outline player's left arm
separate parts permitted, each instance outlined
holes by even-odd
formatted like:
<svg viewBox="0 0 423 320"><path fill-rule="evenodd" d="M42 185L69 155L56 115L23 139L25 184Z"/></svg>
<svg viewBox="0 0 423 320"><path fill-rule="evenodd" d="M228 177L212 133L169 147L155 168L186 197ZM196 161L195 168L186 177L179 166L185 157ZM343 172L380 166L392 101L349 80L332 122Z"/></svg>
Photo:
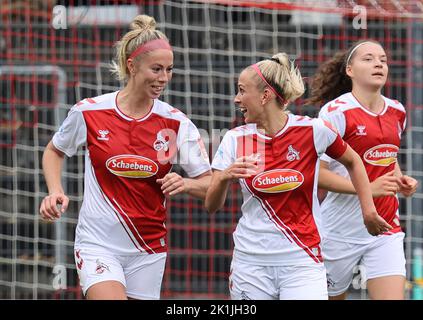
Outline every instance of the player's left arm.
<svg viewBox="0 0 423 320"><path fill-rule="evenodd" d="M403 175L401 169L396 161L395 166L395 176L397 176L398 177L399 191L401 193L406 197L412 196L416 191L418 186L418 181L412 177L405 175Z"/></svg>

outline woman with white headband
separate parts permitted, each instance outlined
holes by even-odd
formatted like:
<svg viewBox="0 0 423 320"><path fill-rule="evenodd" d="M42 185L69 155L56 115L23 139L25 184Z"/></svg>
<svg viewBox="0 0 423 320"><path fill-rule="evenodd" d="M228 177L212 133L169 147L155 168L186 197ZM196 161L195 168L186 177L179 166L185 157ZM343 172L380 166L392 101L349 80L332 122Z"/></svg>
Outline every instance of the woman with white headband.
<svg viewBox="0 0 423 320"><path fill-rule="evenodd" d="M209 160L196 127L181 111L158 99L172 75L173 53L166 36L155 28L155 21L152 17L141 15L135 18L131 25L131 29L117 44L117 62L114 69L120 79L127 83L122 90L92 98L85 99L74 106L46 149L43 158L43 167L49 192L42 202L39 212L44 219L55 220L65 212L69 202L61 184L61 171L64 155L73 156L79 146L86 144L84 200L80 211L75 240L75 260L83 293L90 299L159 299L166 259L167 241L165 196L171 196L184 192L199 198L204 198L211 176ZM178 174L170 172L174 163L180 164L190 178L183 178Z"/></svg>
<svg viewBox="0 0 423 320"><path fill-rule="evenodd" d="M328 292L331 299L344 299L355 273L360 270L362 279L366 280L370 298L375 299L403 299L406 272L403 244L404 234L401 228L398 207L397 191L409 197L416 191L417 181L401 173L397 160L401 137L406 125L406 114L402 103L383 96L381 92L386 82L388 73L387 55L379 43L372 40L365 40L357 43L345 52L338 53L330 60L321 66L314 78L311 97L306 103L323 106L320 112L319 117L331 123L338 131L341 136L360 156L372 185L372 190L377 211L391 227L389 231L375 237L368 233L363 222L360 205L346 168L336 160L327 155L322 157L319 181L319 187L329 191L321 204L321 226L323 258L327 269L328 285Z"/></svg>
<svg viewBox="0 0 423 320"><path fill-rule="evenodd" d="M360 158L341 138L337 132L321 119L313 119L286 113L287 105L303 95L304 87L301 75L285 53L280 53L250 66L241 72L238 82L238 92L234 100L243 114L246 124L231 130L224 136L212 163L213 173L211 185L207 192L205 204L209 212L213 213L223 206L230 183L235 180L240 183L243 195L242 214L233 236L235 244L229 282L230 294L233 299L327 299L326 274L322 260L320 246L320 238L314 218L318 205L316 190L320 155L326 152L341 162L348 168L359 194L365 220L370 232L376 234L387 231L389 227L378 215L371 198L370 185Z"/></svg>

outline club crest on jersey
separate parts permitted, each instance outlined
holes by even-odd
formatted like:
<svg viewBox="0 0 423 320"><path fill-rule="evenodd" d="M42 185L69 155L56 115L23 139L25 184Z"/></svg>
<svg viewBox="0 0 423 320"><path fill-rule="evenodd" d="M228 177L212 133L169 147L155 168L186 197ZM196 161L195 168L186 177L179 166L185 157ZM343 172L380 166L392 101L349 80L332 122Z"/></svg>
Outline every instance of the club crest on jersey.
<svg viewBox="0 0 423 320"><path fill-rule="evenodd" d="M109 158L106 162L106 167L112 174L128 178L148 178L155 175L158 171L158 165L152 160L141 156L133 155L120 155Z"/></svg>
<svg viewBox="0 0 423 320"><path fill-rule="evenodd" d="M300 155L300 152L294 149L292 145L289 145L288 148L287 156L286 157L288 161L290 161L299 160L300 158L299 153Z"/></svg>
<svg viewBox="0 0 423 320"><path fill-rule="evenodd" d="M170 143L163 137L161 132L159 132L155 141L153 144L153 146L154 150L159 151L161 150L168 151L169 147L168 144Z"/></svg>
<svg viewBox="0 0 423 320"><path fill-rule="evenodd" d="M99 140L108 141L109 139L108 135L109 135L110 132L107 130L98 130L99 137L98 135L97 138Z"/></svg>
<svg viewBox="0 0 423 320"><path fill-rule="evenodd" d="M302 185L304 181L304 177L301 172L291 169L273 169L275 170L266 171L261 173L254 178L252 182L252 186L258 191L265 193L279 193L284 192L291 191L297 188Z"/></svg>
<svg viewBox="0 0 423 320"><path fill-rule="evenodd" d="M357 130L356 135L362 136L366 136L367 134L368 133L364 130L366 130L366 126L364 125L357 125Z"/></svg>
<svg viewBox="0 0 423 320"><path fill-rule="evenodd" d="M372 148L365 152L363 157L366 162L373 165L378 166L388 166L391 164L396 162L398 151L399 150L397 146L390 144L381 144L383 145L378 145Z"/></svg>

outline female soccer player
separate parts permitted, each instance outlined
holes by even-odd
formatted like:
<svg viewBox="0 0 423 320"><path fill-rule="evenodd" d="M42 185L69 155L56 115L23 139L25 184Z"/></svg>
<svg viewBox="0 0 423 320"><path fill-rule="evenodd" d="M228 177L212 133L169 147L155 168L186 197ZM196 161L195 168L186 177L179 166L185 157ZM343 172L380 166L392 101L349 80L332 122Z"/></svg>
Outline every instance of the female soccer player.
<svg viewBox="0 0 423 320"><path fill-rule="evenodd" d="M340 137L335 130L322 120L288 114L284 111L288 104L303 94L304 86L300 73L290 62L286 53L279 53L271 58L252 65L243 70L238 79L238 93L234 100L243 114L246 124L229 131L224 137L212 163L213 172L212 181L206 196L206 207L211 214L223 206L230 181L239 180L243 196L242 215L234 233L234 249L229 286L232 299L327 299L326 276L320 249L320 237L313 217L318 208L317 192L317 180L320 155L326 152L346 166L350 173L359 196L364 219L373 235L388 231L389 226L378 216L371 197L369 181L359 157Z"/></svg>
<svg viewBox="0 0 423 320"><path fill-rule="evenodd" d="M397 159L401 136L405 128L406 120L405 109L400 102L384 97L381 93L386 81L388 73L387 55L381 45L374 40L365 40L357 43L345 52L338 53L317 72L312 87L312 94L309 103L323 106L319 115L323 119L330 122L338 131L343 139L358 153L364 164L369 180L386 190L386 195L374 199L377 211L391 226L391 230L377 237L372 236L366 231L358 198L354 195L344 193L354 193L347 170L338 160L326 155L322 157L319 187L330 190L321 206L323 239L322 246L324 260L327 271L329 296L333 299L344 299L348 288L352 280L355 266L360 262L366 279L370 298L375 299L403 299L406 272L403 244L404 234L401 229L399 218L397 190L405 196L410 196L416 191L417 180L402 174Z"/></svg>
<svg viewBox="0 0 423 320"><path fill-rule="evenodd" d="M80 101L72 108L64 122L44 151L43 166L49 193L42 202L40 212L43 218L53 220L58 218L65 212L69 201L61 185L61 171L64 155L73 156L79 146L86 144L87 150L85 158L85 191L76 231L75 248L75 259L82 288L88 299L159 299L167 249L165 218L166 214L165 195L171 196L184 192L196 197L204 198L211 178L210 164L201 143L198 129L183 113L158 99L172 75L173 53L166 36L155 28L155 19L141 14L135 18L128 33L117 43L117 63L114 67L120 78L127 82L123 90ZM176 160L191 178L184 178L170 171ZM62 206L59 212L57 204Z"/></svg>

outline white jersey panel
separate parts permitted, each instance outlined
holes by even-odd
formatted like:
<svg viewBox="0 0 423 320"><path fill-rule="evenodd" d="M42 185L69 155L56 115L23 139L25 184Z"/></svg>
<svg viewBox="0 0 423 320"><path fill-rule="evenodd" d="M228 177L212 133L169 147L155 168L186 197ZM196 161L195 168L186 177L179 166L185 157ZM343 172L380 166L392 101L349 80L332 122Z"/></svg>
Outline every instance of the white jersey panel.
<svg viewBox="0 0 423 320"><path fill-rule="evenodd" d="M76 229L75 242L75 248L89 246L93 250L104 250L104 249L121 254L133 254L137 252L145 252L130 232L125 232L128 228L116 212L111 204L112 199L108 199L103 193L94 174L88 151L85 156L85 164L84 199L79 213L78 224ZM135 247L133 242L138 243Z"/></svg>
<svg viewBox="0 0 423 320"><path fill-rule="evenodd" d="M319 157L329 148L336 139L337 137L337 132L330 128L324 123L322 119L313 119L312 123L314 128L313 132L315 147L316 147L316 151Z"/></svg>
<svg viewBox="0 0 423 320"><path fill-rule="evenodd" d="M59 129L54 135L52 139L53 144L56 148L64 153L69 157L73 156L77 151L78 147L86 143L87 134L87 130L86 126L82 112L75 107L73 107L69 112L67 117L62 124Z"/></svg>
<svg viewBox="0 0 423 320"><path fill-rule="evenodd" d="M255 134L250 125L244 125L246 126L239 127L235 129L228 131L223 138L220 144L212 162L212 168L218 170L224 170L230 166L230 165L236 161L237 137L250 134Z"/></svg>

